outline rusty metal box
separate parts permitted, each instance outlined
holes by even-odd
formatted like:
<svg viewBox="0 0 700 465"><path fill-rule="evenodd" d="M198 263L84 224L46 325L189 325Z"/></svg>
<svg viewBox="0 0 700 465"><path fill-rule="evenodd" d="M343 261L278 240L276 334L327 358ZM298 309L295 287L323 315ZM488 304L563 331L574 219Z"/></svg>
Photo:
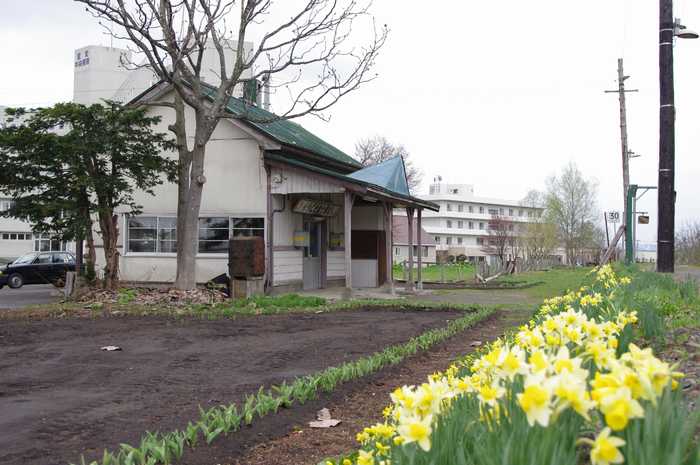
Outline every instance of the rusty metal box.
<svg viewBox="0 0 700 465"><path fill-rule="evenodd" d="M239 278L259 276L263 276L265 272L265 243L263 237L237 237L229 240L229 276L232 278Z"/></svg>

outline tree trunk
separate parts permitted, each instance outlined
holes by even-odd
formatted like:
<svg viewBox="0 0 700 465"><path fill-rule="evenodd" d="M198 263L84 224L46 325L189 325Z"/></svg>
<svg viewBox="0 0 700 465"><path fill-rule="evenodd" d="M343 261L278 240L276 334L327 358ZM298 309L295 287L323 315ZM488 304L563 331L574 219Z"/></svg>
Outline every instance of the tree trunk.
<svg viewBox="0 0 700 465"><path fill-rule="evenodd" d="M117 249L118 232L118 216L114 214L111 212L103 212L99 213L99 220L102 238L103 238L103 246L105 258L104 279L103 286L107 289L112 290L118 288L119 276L119 253Z"/></svg>
<svg viewBox="0 0 700 465"><path fill-rule="evenodd" d="M96 255L92 225L86 230L87 256L85 260L86 266L86 270L85 275L86 279L90 282L94 281L96 275L95 271Z"/></svg>
<svg viewBox="0 0 700 465"><path fill-rule="evenodd" d="M181 290L188 290L196 288L196 256L198 252L199 216L203 188L205 180L203 167L205 152L205 144L196 144L194 150L190 151L186 159L190 163L181 163L179 173L177 224L177 271L175 287Z"/></svg>

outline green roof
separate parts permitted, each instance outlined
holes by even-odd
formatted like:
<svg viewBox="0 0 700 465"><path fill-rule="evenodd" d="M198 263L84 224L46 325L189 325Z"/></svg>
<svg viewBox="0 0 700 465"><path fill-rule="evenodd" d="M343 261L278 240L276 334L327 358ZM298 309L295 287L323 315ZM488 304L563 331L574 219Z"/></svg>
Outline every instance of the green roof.
<svg viewBox="0 0 700 465"><path fill-rule="evenodd" d="M278 119L268 123L259 123L254 120L272 120L278 117L274 114L258 107L245 104L241 98L230 97L226 107L227 111L238 117L247 124L261 131L282 144L308 151L323 157L357 168L363 167L359 162L337 148L323 140L296 123L286 119Z"/></svg>

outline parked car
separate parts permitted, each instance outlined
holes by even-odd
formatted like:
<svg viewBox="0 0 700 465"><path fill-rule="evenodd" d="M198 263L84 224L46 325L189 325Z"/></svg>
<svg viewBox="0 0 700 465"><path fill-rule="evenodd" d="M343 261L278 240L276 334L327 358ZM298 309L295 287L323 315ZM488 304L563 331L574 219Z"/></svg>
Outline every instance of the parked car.
<svg viewBox="0 0 700 465"><path fill-rule="evenodd" d="M64 287L66 272L75 270L75 259L74 255L68 252L34 252L22 256L18 258L11 263L0 268L0 289L7 285L11 288L19 288L26 284L45 284L50 283L57 287Z"/></svg>

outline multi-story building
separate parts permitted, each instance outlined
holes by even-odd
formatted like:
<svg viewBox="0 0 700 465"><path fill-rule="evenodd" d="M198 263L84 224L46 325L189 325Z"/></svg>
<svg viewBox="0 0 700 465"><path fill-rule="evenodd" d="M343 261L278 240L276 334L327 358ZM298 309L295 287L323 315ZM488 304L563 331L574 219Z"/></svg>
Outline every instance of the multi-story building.
<svg viewBox="0 0 700 465"><path fill-rule="evenodd" d="M466 255L470 261L492 260L495 256L494 243L496 239L493 231L490 231L494 218L499 218L515 237L523 233L527 224L537 219L542 213L542 209L522 205L521 201L479 197L474 194L474 185L462 184L446 184L439 178L429 186L429 194L420 197L440 205L440 212L425 211L422 221L422 226L435 241L438 251L446 251L450 256Z"/></svg>

